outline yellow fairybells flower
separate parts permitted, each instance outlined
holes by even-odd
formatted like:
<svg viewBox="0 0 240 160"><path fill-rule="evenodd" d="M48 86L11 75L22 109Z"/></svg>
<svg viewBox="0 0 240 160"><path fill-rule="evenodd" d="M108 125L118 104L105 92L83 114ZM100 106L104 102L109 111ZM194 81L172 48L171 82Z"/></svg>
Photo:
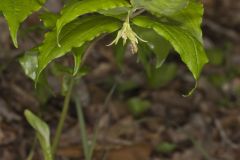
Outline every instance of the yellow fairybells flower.
<svg viewBox="0 0 240 160"><path fill-rule="evenodd" d="M130 11L127 17L125 22L124 23L122 28L118 32L117 36L108 46L115 44L117 44L120 39L122 38L123 40L123 45L125 45L127 41L128 38L130 41L131 46L132 50L133 53L137 53L138 49L137 44L138 44L138 40L143 41L141 42L146 42L146 41L140 38L132 29L129 22L129 17Z"/></svg>

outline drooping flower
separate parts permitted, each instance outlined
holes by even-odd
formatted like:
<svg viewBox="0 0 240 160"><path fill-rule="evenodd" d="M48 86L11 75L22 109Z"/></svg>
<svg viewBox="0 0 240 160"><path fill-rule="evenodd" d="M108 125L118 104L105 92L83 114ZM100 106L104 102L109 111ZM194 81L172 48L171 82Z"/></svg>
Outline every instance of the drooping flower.
<svg viewBox="0 0 240 160"><path fill-rule="evenodd" d="M146 42L146 41L139 37L132 29L129 22L129 18L130 12L129 13L124 23L123 22L123 27L118 31L117 36L108 46L115 44L117 44L120 39L122 38L123 40L123 45L125 45L128 39L129 39L133 53L137 53L138 49L138 45L137 47L139 41L138 40L145 42Z"/></svg>

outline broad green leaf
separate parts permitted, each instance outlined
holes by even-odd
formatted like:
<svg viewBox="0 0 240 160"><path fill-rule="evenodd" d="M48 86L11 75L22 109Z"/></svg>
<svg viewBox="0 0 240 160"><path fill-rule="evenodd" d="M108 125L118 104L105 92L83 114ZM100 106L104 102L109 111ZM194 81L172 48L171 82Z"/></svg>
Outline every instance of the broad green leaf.
<svg viewBox="0 0 240 160"><path fill-rule="evenodd" d="M179 53L181 58L186 65L187 65L189 69L192 73L195 79L198 79L201 71L203 67L208 61L208 59L204 50L202 43L190 32L178 26L157 22L149 17L143 16L142 16L135 18L133 21L134 24L140 26L140 27L151 28L155 31L161 36L162 36L171 43L175 50Z"/></svg>
<svg viewBox="0 0 240 160"><path fill-rule="evenodd" d="M60 16L61 15L51 12L45 12L43 13L39 16L41 20L42 20L45 27L51 29L52 29L56 26L56 22L57 20Z"/></svg>
<svg viewBox="0 0 240 160"><path fill-rule="evenodd" d="M108 10L99 10L98 12L107 16L113 16L124 15L125 14L126 15L130 9L131 8L125 7L119 7L117 8L110 9Z"/></svg>
<svg viewBox="0 0 240 160"><path fill-rule="evenodd" d="M84 0L73 3L69 4L71 5L66 5L61 12L61 14L62 16L58 19L57 24L57 37L59 37L59 35L63 27L63 26L72 21L78 17L85 14L93 12L96 12L100 10L106 10L115 8L120 7L128 7L130 4L125 0Z"/></svg>
<svg viewBox="0 0 240 160"><path fill-rule="evenodd" d="M203 12L204 12L203 4L197 0L190 0L190 1L187 7L180 11L170 16L169 17L169 18L179 22L182 28L183 28L189 31L197 37L200 42L202 42L202 32L201 28Z"/></svg>
<svg viewBox="0 0 240 160"><path fill-rule="evenodd" d="M72 52L73 50L74 64L73 76L76 76L79 71L82 61L83 56L85 52L88 47L88 45L86 44L78 48L73 48Z"/></svg>
<svg viewBox="0 0 240 160"><path fill-rule="evenodd" d="M37 59L39 52L38 48L34 48L28 51L21 57L20 57L19 61L21 65L24 70L25 74L33 80L37 79L36 78L36 73L38 65L38 57Z"/></svg>
<svg viewBox="0 0 240 160"><path fill-rule="evenodd" d="M30 111L29 110L25 110L24 114L29 124L33 127L36 132L37 137L39 142L42 149L42 150L44 157L45 160L53 160L52 153L51 153L50 136L50 131L48 126L45 122L35 115Z"/></svg>
<svg viewBox="0 0 240 160"><path fill-rule="evenodd" d="M43 4L47 0L0 0L0 9L2 10L3 14L7 21L9 26L9 28L13 42L16 48L17 46L18 48L17 37L17 32L21 23L33 12L39 10Z"/></svg>
<svg viewBox="0 0 240 160"><path fill-rule="evenodd" d="M179 11L187 6L189 0L132 0L132 4L137 8L140 8L138 7L144 8L150 12L154 13L152 14L165 15L171 15Z"/></svg>
<svg viewBox="0 0 240 160"><path fill-rule="evenodd" d="M154 31L150 29L142 28L138 27L134 29L139 36L146 41L148 42L146 43L156 56L156 66L157 68L161 67L161 66L164 62L168 55L171 48L171 44L166 40L160 36Z"/></svg>
<svg viewBox="0 0 240 160"><path fill-rule="evenodd" d="M34 48L24 53L24 55L19 58L19 61L26 75L33 80L37 79L36 78L38 63L38 58L39 52L38 48ZM45 74L42 74L39 79L38 83L36 85L36 95L40 103L41 102L43 104L45 103L52 93L51 87L50 87L46 78Z"/></svg>
<svg viewBox="0 0 240 160"><path fill-rule="evenodd" d="M116 19L99 15L95 15L97 16L89 16L78 19L70 23L63 28L62 32L59 37L59 42L61 43L61 47L58 46L56 39L56 31L53 31L46 34L45 39L42 46L39 48L40 52L40 54L38 58L38 71L36 81L38 77L42 71L51 61L64 55L68 52L73 48L81 47L85 42L90 41L101 34L105 33L109 33L113 32L117 30L121 27L121 21L120 21Z"/></svg>
<svg viewBox="0 0 240 160"><path fill-rule="evenodd" d="M131 9L127 7L117 7L119 8L115 8L107 10L99 10L98 13L108 16L109 16L120 19L125 19L127 15L129 10Z"/></svg>

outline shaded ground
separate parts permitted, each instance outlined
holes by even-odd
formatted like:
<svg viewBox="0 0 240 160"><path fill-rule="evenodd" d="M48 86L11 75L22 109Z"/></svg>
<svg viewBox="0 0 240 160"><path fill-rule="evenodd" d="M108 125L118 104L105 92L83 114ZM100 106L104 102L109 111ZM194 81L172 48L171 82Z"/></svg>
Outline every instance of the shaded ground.
<svg viewBox="0 0 240 160"><path fill-rule="evenodd" d="M104 40L96 46L86 59L86 63L90 70L90 74L84 77L75 88L84 107L89 132L91 136L94 125L99 121L100 127L95 155L97 160L106 157L110 160L145 160L149 159L156 160L238 160L240 156L240 76L240 48L239 44L240 24L240 4L234 0L205 0L206 11L204 25L205 44L211 61L205 68L199 82L199 87L191 97L184 98L180 95L188 92L194 84L190 74L178 60L177 54L172 54L167 61L168 64L175 62L179 63L174 77L169 81L160 80L163 86L151 89L151 83L147 80L143 67L137 63L134 55L126 54L125 61L122 71L119 70L116 64L113 52L110 48L104 47L108 40ZM41 113L44 120L46 120L54 133L61 108L63 98L59 95L62 77L54 78L50 76L49 81L56 95L49 97L44 106L37 100L32 81L26 77L16 59L21 55L19 50L14 49L8 35L7 27L2 18L0 18L0 44L1 48L0 55L0 160L17 160L26 158L32 147L34 139L34 132L26 122L23 116L24 109L28 108L37 113ZM72 102L70 113L67 119L57 159L66 160L82 159L81 142L74 105ZM22 50L29 48L41 39L38 33L28 33L26 28L22 30L26 31L20 33ZM138 115L130 109L129 101L137 98L143 104L147 103L150 107ZM23 28L38 23L33 16L24 24ZM41 159L41 154L37 147L34 159ZM160 77L165 77L169 75L162 72ZM98 119L99 113L102 113L100 119ZM114 94L109 95L112 89Z"/></svg>

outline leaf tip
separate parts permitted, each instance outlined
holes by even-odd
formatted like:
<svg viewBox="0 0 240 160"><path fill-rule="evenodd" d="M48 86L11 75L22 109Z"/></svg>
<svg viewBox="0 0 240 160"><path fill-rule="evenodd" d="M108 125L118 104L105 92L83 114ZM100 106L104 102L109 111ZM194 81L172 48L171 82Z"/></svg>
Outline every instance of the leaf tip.
<svg viewBox="0 0 240 160"><path fill-rule="evenodd" d="M14 42L14 45L17 49L18 47L18 43L16 42Z"/></svg>
<svg viewBox="0 0 240 160"><path fill-rule="evenodd" d="M11 34L12 41L13 43L15 48L19 48L18 47L17 37L16 34L12 33Z"/></svg>
<svg viewBox="0 0 240 160"><path fill-rule="evenodd" d="M27 109L25 109L24 112L25 117L28 117L31 112Z"/></svg>

